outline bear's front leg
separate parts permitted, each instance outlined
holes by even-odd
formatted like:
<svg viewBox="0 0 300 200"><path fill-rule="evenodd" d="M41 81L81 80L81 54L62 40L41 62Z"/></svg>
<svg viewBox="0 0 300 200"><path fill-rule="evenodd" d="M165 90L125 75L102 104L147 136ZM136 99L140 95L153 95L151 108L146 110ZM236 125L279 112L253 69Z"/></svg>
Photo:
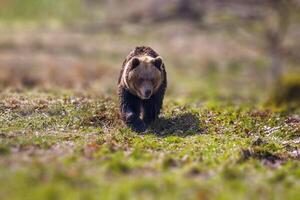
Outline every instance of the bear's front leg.
<svg viewBox="0 0 300 200"><path fill-rule="evenodd" d="M158 118L160 108L159 110L159 108L156 104L155 98L151 98L147 100L145 100L142 102L143 116L143 121L148 125L152 123Z"/></svg>
<svg viewBox="0 0 300 200"><path fill-rule="evenodd" d="M126 116L124 122L125 120L126 125L130 127L133 131L140 132L144 132L146 129L147 128L144 122L140 119L138 115L130 111L128 111L124 113Z"/></svg>
<svg viewBox="0 0 300 200"><path fill-rule="evenodd" d="M161 89L149 99L142 102L143 116L143 120L147 125L152 123L157 119L159 114L162 107L164 94L164 89Z"/></svg>
<svg viewBox="0 0 300 200"><path fill-rule="evenodd" d="M121 106L120 111L121 109L121 115L122 119L125 123L128 126L133 130L137 132L144 132L146 129L147 128L145 124L140 118L140 100L136 97L132 95L128 92L127 91L123 91L123 92L120 98L121 98Z"/></svg>

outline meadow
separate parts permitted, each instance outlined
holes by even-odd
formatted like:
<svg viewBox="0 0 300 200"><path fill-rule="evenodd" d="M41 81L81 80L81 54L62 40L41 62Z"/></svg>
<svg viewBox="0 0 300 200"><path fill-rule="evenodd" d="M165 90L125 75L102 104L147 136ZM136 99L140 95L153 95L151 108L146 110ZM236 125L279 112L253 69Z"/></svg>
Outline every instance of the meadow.
<svg viewBox="0 0 300 200"><path fill-rule="evenodd" d="M143 3L137 5L141 13L133 12L131 7L120 15L125 3L113 1L109 3L88 1L83 5L78 1L20 1L16 0L0 10L0 199L52 199L242 199L300 199L300 120L299 85L292 90L292 94L279 103L272 99L273 88L268 84L270 58L264 46L259 27L249 30L237 25L241 22L229 15L227 10L216 10L195 22L189 19L164 16L158 19L159 13L152 18ZM168 87L161 117L143 134L133 132L121 122L118 112L117 80L123 60L134 47L140 45L149 45L163 57L168 75ZM297 37L300 32L298 21L290 25L284 45L292 49L285 57L284 75L299 80L299 61L292 51L297 47Z"/></svg>

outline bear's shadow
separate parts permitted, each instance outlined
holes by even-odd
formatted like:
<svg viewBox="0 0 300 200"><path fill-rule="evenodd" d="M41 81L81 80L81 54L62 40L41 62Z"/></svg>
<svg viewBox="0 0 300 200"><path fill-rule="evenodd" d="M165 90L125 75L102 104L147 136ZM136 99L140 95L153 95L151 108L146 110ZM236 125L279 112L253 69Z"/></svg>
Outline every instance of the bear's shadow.
<svg viewBox="0 0 300 200"><path fill-rule="evenodd" d="M174 135L184 137L188 136L193 135L201 134L202 131L200 127L200 121L196 114L188 113L184 113L175 116L169 117L161 117L157 120L150 126L148 130L158 136L164 137L165 136Z"/></svg>

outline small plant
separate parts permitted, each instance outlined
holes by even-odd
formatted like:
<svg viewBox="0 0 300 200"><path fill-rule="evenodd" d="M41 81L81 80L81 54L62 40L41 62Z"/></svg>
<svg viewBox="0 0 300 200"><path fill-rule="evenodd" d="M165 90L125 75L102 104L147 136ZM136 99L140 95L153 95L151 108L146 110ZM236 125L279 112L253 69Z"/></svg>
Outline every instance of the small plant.
<svg viewBox="0 0 300 200"><path fill-rule="evenodd" d="M297 75L288 75L283 77L280 82L278 86L273 89L267 102L268 104L273 105L278 107L282 107L290 109L296 109L300 107L300 74L295 74Z"/></svg>

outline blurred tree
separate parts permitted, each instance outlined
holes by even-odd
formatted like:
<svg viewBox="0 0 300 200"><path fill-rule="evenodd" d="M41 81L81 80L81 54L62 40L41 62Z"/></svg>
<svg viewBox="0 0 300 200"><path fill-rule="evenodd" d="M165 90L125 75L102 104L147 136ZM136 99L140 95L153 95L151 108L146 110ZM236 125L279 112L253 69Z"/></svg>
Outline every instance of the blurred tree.
<svg viewBox="0 0 300 200"><path fill-rule="evenodd" d="M248 30L247 32L252 35L254 34L258 36L255 39L258 46L266 50L265 53L269 56L270 60L269 75L268 80L269 86L273 87L277 87L280 82L284 70L283 69L285 57L285 53L287 50L284 44L289 29L293 23L297 23L300 10L300 0L267 0L263 1L253 0L246 0L242 2L237 1L233 0L227 0L234 5L239 5L239 10L235 10L234 7L231 9L234 14L238 16L242 23L241 25ZM240 12L241 9L246 12Z"/></svg>
<svg viewBox="0 0 300 200"><path fill-rule="evenodd" d="M282 45L288 30L290 23L290 16L292 11L291 7L292 5L292 1L286 0L270 0L270 6L272 10L271 15L267 15L264 22L266 26L265 34L265 38L267 43L267 47L271 61L270 70L270 75L269 79L271 85L276 85L280 84L280 80L282 76L283 69L283 49Z"/></svg>

